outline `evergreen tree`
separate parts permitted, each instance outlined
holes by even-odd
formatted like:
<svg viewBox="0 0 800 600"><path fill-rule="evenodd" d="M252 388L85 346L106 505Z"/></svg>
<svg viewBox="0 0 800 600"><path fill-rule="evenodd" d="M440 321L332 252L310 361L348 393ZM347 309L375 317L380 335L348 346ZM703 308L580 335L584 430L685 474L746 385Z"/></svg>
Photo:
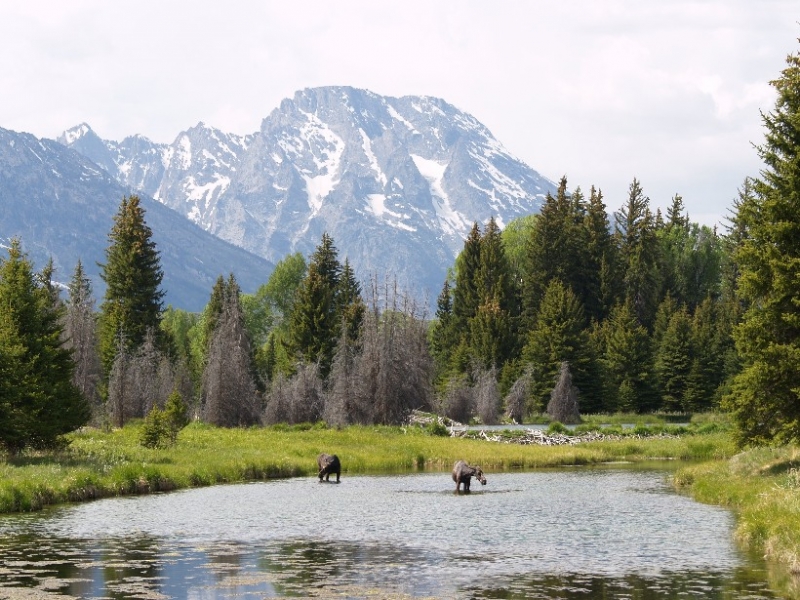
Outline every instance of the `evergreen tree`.
<svg viewBox="0 0 800 600"><path fill-rule="evenodd" d="M570 197L567 191L567 179L562 177L556 196L548 194L533 228L527 251L527 259L525 269L527 275L523 285L523 302L524 320L528 327L532 326L547 288L554 279L558 279L578 296L581 303L588 293L585 274L588 238L586 229L583 225L586 209L582 194L578 190Z"/></svg>
<svg viewBox="0 0 800 600"><path fill-rule="evenodd" d="M348 259L345 259L342 269L337 294L338 310L350 343L356 345L366 310L362 295L361 285L357 280Z"/></svg>
<svg viewBox="0 0 800 600"><path fill-rule="evenodd" d="M452 306L453 302L449 278L446 278L441 291L437 299L436 317L430 328L429 337L429 347L435 366L436 380L442 382L450 374L451 358L458 343L458 333L455 328Z"/></svg>
<svg viewBox="0 0 800 600"><path fill-rule="evenodd" d="M575 376L577 386L583 390L585 385L588 404L593 405L601 401L595 397L597 387L592 381L596 375L590 351L584 311L573 291L556 279L551 282L542 301L535 325L529 332L527 342L522 354L524 362L531 366L535 379L532 390L537 408L541 410L545 407L562 363L567 360L572 366Z"/></svg>
<svg viewBox="0 0 800 600"><path fill-rule="evenodd" d="M620 288L617 271L617 249L610 228L608 216L601 191L592 187L586 211L584 222L586 241L586 263L582 272L585 279L586 296L584 300L584 304L588 319L600 321L606 318L612 307L619 298Z"/></svg>
<svg viewBox="0 0 800 600"><path fill-rule="evenodd" d="M164 293L160 288L163 277L159 254L152 239L152 232L145 222L144 211L137 196L123 197L109 236L109 245L105 251L106 263L101 265L101 276L106 284L106 292L100 308L100 353L106 373L110 372L118 347L118 340L124 339L130 350L141 345L149 328L156 332L158 347L166 349L166 339L159 327L163 309L162 302Z"/></svg>
<svg viewBox="0 0 800 600"><path fill-rule="evenodd" d="M620 264L624 289L624 299L632 308L640 324L649 330L652 326L659 301L659 279L658 272L659 260L655 221L649 207L649 198L645 196L639 182L635 178L630 186L627 203L615 214L616 234L620 250Z"/></svg>
<svg viewBox="0 0 800 600"><path fill-rule="evenodd" d="M488 368L500 366L512 357L516 350L516 302L509 265L505 255L504 246L499 228L492 216L486 227L480 242L479 267L477 273L477 289L479 301L478 309L470 325L470 335L474 358Z"/></svg>
<svg viewBox="0 0 800 600"><path fill-rule="evenodd" d="M740 267L739 294L748 307L735 331L736 344L743 361L743 370L736 378L725 405L732 411L738 430L738 438L741 444L762 444L800 441L800 297L800 52L787 56L787 65L779 78L771 82L778 94L774 110L762 117L766 131L765 142L757 150L765 166L755 185L755 199L744 206L738 217L747 230L748 238L742 241L736 256Z"/></svg>
<svg viewBox="0 0 800 600"><path fill-rule="evenodd" d="M644 412L656 410L658 401L654 381L650 337L636 316L630 304L626 303L614 308L605 325L605 349L601 363L607 375L613 397L609 405L610 410Z"/></svg>
<svg viewBox="0 0 800 600"><path fill-rule="evenodd" d="M2 344L0 371L5 371L0 391L0 444L14 454L27 446L41 448L57 445L63 435L85 424L90 416L90 406L72 382L75 367L70 350L63 347L63 309L50 288L41 284L41 278L34 274L32 265L22 251L19 240L12 240L7 259L0 261L0 340Z"/></svg>
<svg viewBox="0 0 800 600"><path fill-rule="evenodd" d="M725 365L726 355L731 343L730 330L727 326L720 304L708 297L696 308L692 321L692 337L693 359L685 401L685 410L694 412L710 410L716 402L719 389L726 377Z"/></svg>
<svg viewBox="0 0 800 600"><path fill-rule="evenodd" d="M481 232L477 222L475 222L468 237L464 242L464 246L456 261L456 276L452 307L454 326L456 330L462 332L462 337L466 337L470 321L477 313L480 302L478 287L478 275L480 268Z"/></svg>
<svg viewBox="0 0 800 600"><path fill-rule="evenodd" d="M688 312L684 306L673 313L657 349L654 364L654 370L661 395L661 408L667 411L676 412L688 410L687 401L687 393L689 386L690 375L694 361L694 349L692 341L692 325Z"/></svg>
<svg viewBox="0 0 800 600"><path fill-rule="evenodd" d="M298 290L291 318L289 337L289 345L292 355L309 364L318 363L323 378L327 378L338 338L341 313L338 297L341 268L332 238L324 233L320 244L312 255L307 274Z"/></svg>

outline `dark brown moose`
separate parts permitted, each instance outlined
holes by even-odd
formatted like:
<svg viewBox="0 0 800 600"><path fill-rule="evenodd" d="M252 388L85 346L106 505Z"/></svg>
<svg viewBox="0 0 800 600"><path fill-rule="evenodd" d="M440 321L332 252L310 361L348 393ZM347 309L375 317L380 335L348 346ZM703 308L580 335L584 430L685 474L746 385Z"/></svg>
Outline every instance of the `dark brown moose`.
<svg viewBox="0 0 800 600"><path fill-rule="evenodd" d="M475 477L482 485L486 485L487 481L480 467L472 467L462 460L460 460L455 463L452 473L452 478L456 485L456 492L457 494L462 483L464 493L470 493L470 482L472 477Z"/></svg>
<svg viewBox="0 0 800 600"><path fill-rule="evenodd" d="M325 453L320 453L317 459L319 470L318 476L320 481L328 481L331 474L336 474L336 483L339 483L340 479L341 467L340 461L337 455L329 455Z"/></svg>

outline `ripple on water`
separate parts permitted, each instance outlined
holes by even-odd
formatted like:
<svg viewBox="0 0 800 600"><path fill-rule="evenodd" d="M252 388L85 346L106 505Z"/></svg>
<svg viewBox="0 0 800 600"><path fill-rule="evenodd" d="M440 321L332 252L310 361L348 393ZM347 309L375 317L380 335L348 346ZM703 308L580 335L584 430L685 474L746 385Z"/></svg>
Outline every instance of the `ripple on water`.
<svg viewBox="0 0 800 600"><path fill-rule="evenodd" d="M556 589L565 598L591 597L601 592L618 598L646 587L653 598L670 597L678 590L693 596L723 587L744 561L732 544L730 513L670 492L662 472L619 469L580 469L563 471L488 474L488 486L474 485L471 495L453 494L454 485L446 473L372 477L344 477L339 485L318 483L314 477L197 489L158 495L104 500L52 510L40 516L0 521L0 552L13 547L25 565L14 566L12 575L0 573L2 581L47 579L55 587L54 572L42 562L56 554L64 576L93 581L89 588L113 588L117 597L133 597L130 586L168 594L195 589L195 597L230 597L247 592L265 596L306 594L309 589L339 585L417 596L462 597L467 589L471 597L552 597ZM26 556L25 540L49 541L39 558ZM97 584L104 571L118 571L118 577ZM69 588L87 592L76 582Z"/></svg>

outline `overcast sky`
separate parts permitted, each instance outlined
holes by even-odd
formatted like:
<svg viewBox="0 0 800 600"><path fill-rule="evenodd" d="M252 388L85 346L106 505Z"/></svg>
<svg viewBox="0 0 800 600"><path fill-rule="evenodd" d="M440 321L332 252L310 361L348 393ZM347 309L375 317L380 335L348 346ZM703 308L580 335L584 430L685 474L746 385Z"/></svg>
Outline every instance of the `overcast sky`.
<svg viewBox="0 0 800 600"><path fill-rule="evenodd" d="M610 211L622 206L633 177L639 179L654 208L668 206L673 195L680 192L692 219L709 225L725 216L745 176L758 175L761 165L753 145L764 140L760 112L774 108L774 93L768 82L781 74L787 54L799 51L800 7L797 0L557 0L549 2L535 0L261 1L195 0L191 2L76 0L29 1L0 3L0 127L52 138L77 123L86 122L103 138L117 140L138 132L157 142L172 142L177 134L201 121L230 133L253 133L281 100L308 86L349 85L387 96L436 95L479 119L511 153L553 181L566 174L571 188L601 187Z"/></svg>

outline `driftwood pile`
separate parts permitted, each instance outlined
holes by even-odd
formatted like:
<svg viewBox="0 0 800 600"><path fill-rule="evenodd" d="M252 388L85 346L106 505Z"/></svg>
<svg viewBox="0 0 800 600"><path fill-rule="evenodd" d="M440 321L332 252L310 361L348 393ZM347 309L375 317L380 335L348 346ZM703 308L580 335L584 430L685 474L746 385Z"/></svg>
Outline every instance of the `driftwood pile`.
<svg viewBox="0 0 800 600"><path fill-rule="evenodd" d="M511 443L525 445L545 445L549 446L566 445L574 445L579 443L595 441L622 439L622 436L605 434L598 432L589 432L572 436L560 433L549 434L540 430L529 429L514 435L502 435L482 430L475 430L450 428L451 437L478 439L501 443Z"/></svg>
<svg viewBox="0 0 800 600"><path fill-rule="evenodd" d="M633 433L623 435L591 431L573 435L569 435L562 433L548 433L537 429L517 430L510 434L508 430L496 430L470 429L465 425L448 418L418 411L413 411L409 419L409 425L427 426L435 422L446 427L452 437L471 439L477 439L499 443L529 445L543 445L548 446L571 445L582 443L598 441L611 441L662 438L678 438L678 435L663 433L652 435L645 435Z"/></svg>
<svg viewBox="0 0 800 600"><path fill-rule="evenodd" d="M529 429L515 435L501 434L477 430L450 428L451 437L457 437L473 439L480 439L494 442L511 444L556 446L561 445L572 445L589 442L600 441L610 441L660 438L677 438L680 436L664 433L654 435L628 434L624 435L603 433L599 431L591 431L572 436L561 433L549 434L540 430Z"/></svg>

